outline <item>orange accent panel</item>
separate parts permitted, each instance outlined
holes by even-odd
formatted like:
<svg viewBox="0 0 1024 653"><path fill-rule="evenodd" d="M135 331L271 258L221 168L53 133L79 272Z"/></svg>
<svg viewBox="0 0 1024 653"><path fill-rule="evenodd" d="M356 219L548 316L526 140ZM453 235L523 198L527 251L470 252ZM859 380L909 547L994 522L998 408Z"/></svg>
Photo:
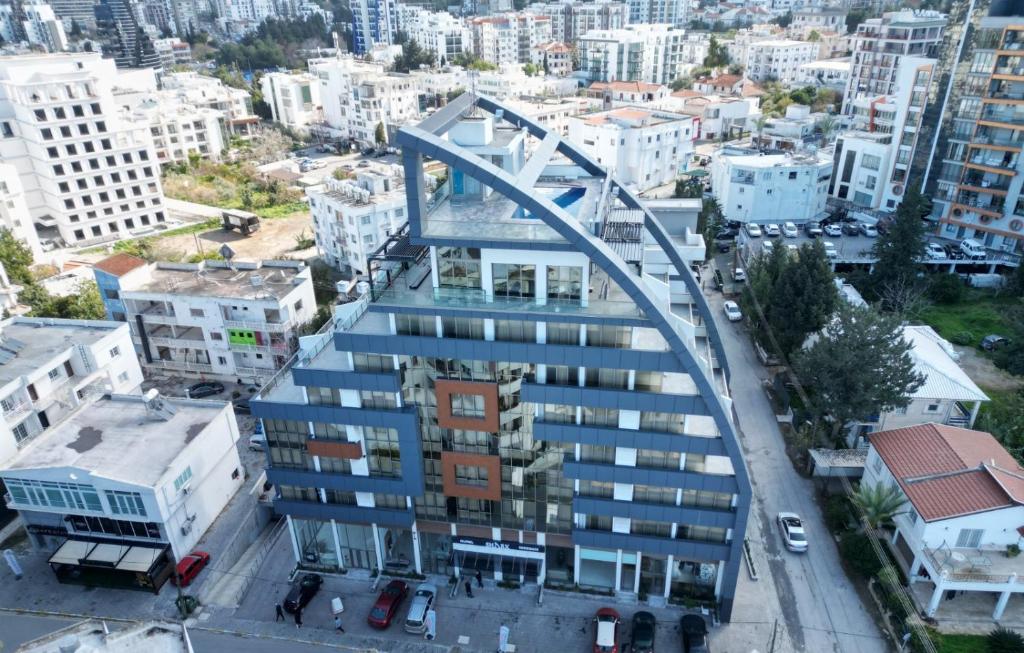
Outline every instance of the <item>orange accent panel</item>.
<svg viewBox="0 0 1024 653"><path fill-rule="evenodd" d="M456 452L441 452L443 492L446 496L497 501L501 500L501 477L500 458L495 455L487 455ZM488 475L488 484L486 487L457 484L455 470L456 465L472 466L486 468Z"/></svg>
<svg viewBox="0 0 1024 653"><path fill-rule="evenodd" d="M438 379L435 383L435 392L437 403L437 415L438 425L443 428L480 431L494 433L500 431L498 396L498 388L497 383L460 381L443 379ZM466 417L452 415L451 408L451 398L452 394L478 395L484 397L484 416L480 418Z"/></svg>
<svg viewBox="0 0 1024 653"><path fill-rule="evenodd" d="M307 440L306 447L309 454L313 455L344 459L359 459L363 457L361 444L357 442L355 443L331 441L319 440Z"/></svg>

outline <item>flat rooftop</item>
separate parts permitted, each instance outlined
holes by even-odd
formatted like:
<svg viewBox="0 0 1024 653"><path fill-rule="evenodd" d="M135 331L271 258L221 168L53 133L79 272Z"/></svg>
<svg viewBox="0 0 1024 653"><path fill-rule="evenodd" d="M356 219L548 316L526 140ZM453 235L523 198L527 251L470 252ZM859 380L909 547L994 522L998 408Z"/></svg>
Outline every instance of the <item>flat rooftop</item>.
<svg viewBox="0 0 1024 653"><path fill-rule="evenodd" d="M681 120L689 120L690 116L657 110L653 110L629 106L586 115L582 119L589 125L599 125L611 123L632 127L651 126Z"/></svg>
<svg viewBox="0 0 1024 653"><path fill-rule="evenodd" d="M118 322L66 320L16 317L3 322L0 332L0 386L34 372L58 355L76 345L90 346L112 333L123 324Z"/></svg>
<svg viewBox="0 0 1024 653"><path fill-rule="evenodd" d="M155 486L178 456L229 404L225 402L158 397L167 408L162 411L151 410L142 395L107 395L93 403L83 406L25 448L8 464L8 470L24 470L66 467L74 467L89 471L94 475L150 487Z"/></svg>
<svg viewBox="0 0 1024 653"><path fill-rule="evenodd" d="M140 293L169 293L187 295L258 300L263 299L280 299L292 291L301 280L296 279L305 268L292 265L282 266L236 262L233 267L192 264L171 264L159 263L152 269L150 279L125 291Z"/></svg>

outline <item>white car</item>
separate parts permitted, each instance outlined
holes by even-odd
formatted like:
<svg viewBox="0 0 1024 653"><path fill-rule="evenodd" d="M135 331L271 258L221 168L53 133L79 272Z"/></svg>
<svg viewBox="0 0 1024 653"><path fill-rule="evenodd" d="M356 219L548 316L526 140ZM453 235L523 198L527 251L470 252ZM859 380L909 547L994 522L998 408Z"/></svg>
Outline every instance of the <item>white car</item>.
<svg viewBox="0 0 1024 653"><path fill-rule="evenodd" d="M788 550L795 552L806 552L808 548L808 543L802 521L798 514L789 512L779 512L777 517L784 544Z"/></svg>
<svg viewBox="0 0 1024 653"><path fill-rule="evenodd" d="M767 240L762 243L761 252L766 255L770 255L773 251L774 247L773 241Z"/></svg>
<svg viewBox="0 0 1024 653"><path fill-rule="evenodd" d="M787 244L786 247L788 253L796 255L799 251L799 247L797 245L793 244Z"/></svg>
<svg viewBox="0 0 1024 653"><path fill-rule="evenodd" d="M833 224L824 225L823 230L826 235L830 237L842 237L842 227L838 224L833 223Z"/></svg>
<svg viewBox="0 0 1024 653"><path fill-rule="evenodd" d="M785 237L790 238L796 238L799 234L797 226L792 222L785 222L782 226L782 232Z"/></svg>
<svg viewBox="0 0 1024 653"><path fill-rule="evenodd" d="M742 314L740 309L736 302L730 300L723 303L724 311L729 321L734 322L742 320Z"/></svg>
<svg viewBox="0 0 1024 653"><path fill-rule="evenodd" d="M860 223L859 227L861 235L872 238L879 236L876 226L871 224L864 223Z"/></svg>
<svg viewBox="0 0 1024 653"><path fill-rule="evenodd" d="M829 241L823 241L823 245L825 253L828 258L837 258L838 252L836 246L833 242Z"/></svg>
<svg viewBox="0 0 1024 653"><path fill-rule="evenodd" d="M762 236L762 232L760 227L756 224L752 223L747 223L745 227L747 233L749 237L754 238L758 238Z"/></svg>
<svg viewBox="0 0 1024 653"><path fill-rule="evenodd" d="M940 260L948 258L948 256L944 248L940 245L936 243L930 243L927 245L926 254L927 258L934 260Z"/></svg>
<svg viewBox="0 0 1024 653"><path fill-rule="evenodd" d="M777 237L780 235L781 231L778 225L774 223L770 223L765 225L764 232L767 237Z"/></svg>
<svg viewBox="0 0 1024 653"><path fill-rule="evenodd" d="M739 282L746 282L747 278L744 268L734 268L732 276L734 281Z"/></svg>

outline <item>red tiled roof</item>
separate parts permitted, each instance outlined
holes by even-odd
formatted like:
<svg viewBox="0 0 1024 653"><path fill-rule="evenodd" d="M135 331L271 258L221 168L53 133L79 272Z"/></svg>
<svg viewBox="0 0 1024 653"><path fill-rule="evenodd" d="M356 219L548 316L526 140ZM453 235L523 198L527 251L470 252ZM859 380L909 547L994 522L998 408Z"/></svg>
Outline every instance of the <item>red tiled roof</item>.
<svg viewBox="0 0 1024 653"><path fill-rule="evenodd" d="M624 92L642 92L654 93L663 87L659 84L634 81L613 81L611 82L593 82L587 90L603 90L607 89Z"/></svg>
<svg viewBox="0 0 1024 653"><path fill-rule="evenodd" d="M117 277L121 276L141 266L146 265L146 261L140 258L124 253L119 253L111 256L100 261L94 265L95 268Z"/></svg>
<svg viewBox="0 0 1024 653"><path fill-rule="evenodd" d="M923 519L930 521L990 510L1024 502L1024 471L1015 460L989 433L930 423L871 434L871 443Z"/></svg>

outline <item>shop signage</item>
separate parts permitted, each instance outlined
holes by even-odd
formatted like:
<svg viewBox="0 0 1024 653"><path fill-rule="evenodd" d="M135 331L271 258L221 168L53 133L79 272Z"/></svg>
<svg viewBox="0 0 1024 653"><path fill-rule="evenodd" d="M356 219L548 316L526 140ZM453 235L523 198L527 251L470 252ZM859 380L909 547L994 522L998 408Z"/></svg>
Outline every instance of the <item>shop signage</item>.
<svg viewBox="0 0 1024 653"><path fill-rule="evenodd" d="M543 553L546 548L542 545L521 543L517 542L505 541L463 536L454 536L453 543L487 548L493 550L497 553L504 551L520 551L538 553Z"/></svg>
<svg viewBox="0 0 1024 653"><path fill-rule="evenodd" d="M30 524L25 527L30 533L63 537L69 536L67 528L52 526Z"/></svg>

